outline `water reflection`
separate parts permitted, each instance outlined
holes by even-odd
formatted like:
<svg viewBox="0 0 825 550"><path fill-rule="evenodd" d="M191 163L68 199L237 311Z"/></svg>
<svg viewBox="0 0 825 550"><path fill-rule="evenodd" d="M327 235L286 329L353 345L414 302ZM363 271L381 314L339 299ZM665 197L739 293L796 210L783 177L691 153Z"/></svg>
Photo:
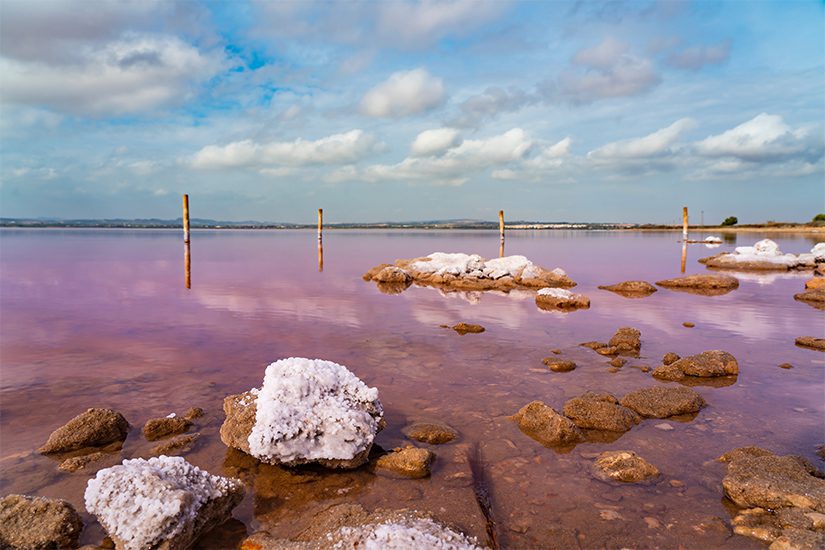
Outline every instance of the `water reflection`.
<svg viewBox="0 0 825 550"><path fill-rule="evenodd" d="M185 282L185 288L191 289L191 257L190 242L185 242L184 260Z"/></svg>
<svg viewBox="0 0 825 550"><path fill-rule="evenodd" d="M686 269L687 249L687 241L683 241L682 245L681 262L681 270L680 268L681 273L685 273Z"/></svg>
<svg viewBox="0 0 825 550"><path fill-rule="evenodd" d="M323 272L324 265L324 261L323 242L319 236L318 243L318 271Z"/></svg>

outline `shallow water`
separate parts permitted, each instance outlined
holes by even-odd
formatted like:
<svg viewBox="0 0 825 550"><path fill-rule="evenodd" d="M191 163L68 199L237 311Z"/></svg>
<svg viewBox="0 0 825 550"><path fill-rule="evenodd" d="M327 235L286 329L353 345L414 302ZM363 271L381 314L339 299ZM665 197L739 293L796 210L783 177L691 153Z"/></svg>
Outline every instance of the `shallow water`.
<svg viewBox="0 0 825 550"><path fill-rule="evenodd" d="M65 498L83 512L82 495L89 472L59 473L56 461L33 452L55 428L90 406L120 410L133 426L122 450L99 464L107 466L128 457L145 456L154 444L144 441L139 429L147 419L200 406L208 413L192 428L203 434L187 459L211 472L243 477L251 488L232 520L202 541L203 548L232 547L243 535L264 527L277 535L294 536L321 508L351 500L367 507L424 509L484 540L484 524L474 499L465 455L470 444L478 441L490 481L494 512L504 547L758 548L762 544L730 533L730 509L722 495L724 466L712 460L733 447L756 444L782 454L798 454L818 463L814 448L825 441L825 354L794 346L795 336L825 336L825 313L793 299L809 274L741 275L741 288L723 296L709 297L662 290L644 299L627 299L595 287L630 279L655 280L680 275L681 249L677 233L557 232L509 232L505 253L522 254L545 268L563 267L592 302L590 310L551 314L536 308L532 293L448 293L415 285L399 295L386 295L359 277L373 265L441 250L499 255L497 232L375 231L329 231L325 234L322 272L314 231L195 231L192 236L190 289L185 287L184 248L179 231L127 230L2 230L0 240L0 491ZM401 430L409 421L442 420L461 432L457 442L431 447L437 455L430 480L396 480L361 470L333 473L311 468L291 470L259 465L244 454L227 450L218 437L224 396L260 385L267 363L288 356L322 357L345 365L368 384L379 388L389 426L376 440L386 450L406 443ZM738 357L741 372L734 384L722 387L697 386L709 405L692 421L647 420L611 443L585 443L564 454L542 446L522 433L507 417L537 398L560 411L565 400L590 389L617 394L659 383L634 365L657 366L664 352L691 353L722 348ZM663 471L659 481L637 485L608 484L592 477L591 466L596 453L617 449L634 450ZM642 357L610 374L606 358L576 344L591 340L605 341L622 325L642 330ZM695 259L755 242L762 234L734 234L718 249L689 245L686 273L706 272ZM556 348L579 365L572 373L551 373L540 361ZM772 236L786 253L808 251L818 239L809 236ZM462 336L440 327L463 321L485 325L487 332ZM83 542L100 542L104 532L86 513Z"/></svg>

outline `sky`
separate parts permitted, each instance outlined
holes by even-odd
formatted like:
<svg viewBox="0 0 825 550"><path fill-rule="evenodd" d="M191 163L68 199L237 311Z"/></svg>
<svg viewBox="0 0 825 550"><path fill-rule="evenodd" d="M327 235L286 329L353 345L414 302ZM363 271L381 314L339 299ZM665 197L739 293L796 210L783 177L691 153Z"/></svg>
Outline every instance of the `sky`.
<svg viewBox="0 0 825 550"><path fill-rule="evenodd" d="M192 217L240 221L311 222L321 206L328 222L414 221L444 219L495 219L500 208L509 220L668 223L680 221L682 205L689 206L693 222L717 223L731 214L742 222L807 221L825 209L825 1L649 1L571 2L460 0L316 1L4 0L0 3L0 215L7 217L110 218L179 218L182 193L189 193Z"/></svg>

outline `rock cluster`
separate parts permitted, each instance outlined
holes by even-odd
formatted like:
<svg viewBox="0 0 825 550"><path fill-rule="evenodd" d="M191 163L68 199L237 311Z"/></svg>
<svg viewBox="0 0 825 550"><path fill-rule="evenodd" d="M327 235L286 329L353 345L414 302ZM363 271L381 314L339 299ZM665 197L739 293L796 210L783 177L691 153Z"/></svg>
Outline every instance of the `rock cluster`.
<svg viewBox="0 0 825 550"><path fill-rule="evenodd" d="M815 269L819 263L825 263L825 243L819 243L812 248L810 252L797 255L782 253L776 243L769 239L764 239L749 247L737 247L733 253L721 253L714 256L700 259L699 262L703 263L710 268L746 271L779 271Z"/></svg>
<svg viewBox="0 0 825 550"><path fill-rule="evenodd" d="M639 330L631 327L620 327L607 343L596 341L586 342L579 345L592 349L601 355L610 356L623 355L637 357L641 349L641 334Z"/></svg>
<svg viewBox="0 0 825 550"><path fill-rule="evenodd" d="M21 495L8 495L0 499L0 548L19 549L38 549L76 548L83 526L81 519L76 510L68 502L61 500Z"/></svg>
<svg viewBox="0 0 825 550"><path fill-rule="evenodd" d="M698 274L657 281L656 285L670 289L708 296L716 296L726 294L736 289L739 285L739 281L734 277L726 275L720 275Z"/></svg>
<svg viewBox="0 0 825 550"><path fill-rule="evenodd" d="M709 378L731 376L736 376L739 371L738 363L734 356L727 352L719 350L712 350L679 359L669 364L662 365L653 370L652 376L662 380L680 381L686 378Z"/></svg>
<svg viewBox="0 0 825 550"><path fill-rule="evenodd" d="M722 482L725 495L743 509L732 521L735 533L756 538L770 543L773 550L796 548L807 549L823 548L825 542L825 475L804 459L794 456L780 456L759 447L743 447L727 453L719 459L728 463L727 473Z"/></svg>
<svg viewBox="0 0 825 550"><path fill-rule="evenodd" d="M644 281L625 281L618 284L598 286L599 289L607 290L628 298L641 298L646 297L658 290L654 285Z"/></svg>
<svg viewBox="0 0 825 550"><path fill-rule="evenodd" d="M363 276L363 280L374 281L379 284L408 285L413 282L418 284L460 290L511 290L517 288L572 287L576 284L561 269L547 270L534 264L524 256L511 256L487 260L478 255L436 252L425 257L396 260L395 264L382 264L371 269Z"/></svg>

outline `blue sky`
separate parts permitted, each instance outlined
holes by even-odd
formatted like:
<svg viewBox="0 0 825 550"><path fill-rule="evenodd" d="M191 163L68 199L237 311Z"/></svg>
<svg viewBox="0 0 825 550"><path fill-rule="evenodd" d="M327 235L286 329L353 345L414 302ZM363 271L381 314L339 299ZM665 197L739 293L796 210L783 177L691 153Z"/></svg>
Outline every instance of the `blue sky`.
<svg viewBox="0 0 825 550"><path fill-rule="evenodd" d="M4 0L0 5L0 207L2 216L88 218L179 217L180 193L190 193L193 216L220 219L308 222L322 206L328 221L399 221L456 218L493 219L502 207L510 219L560 221L674 222L686 204L710 223L734 214L743 222L808 219L825 209L825 9L823 2L613 2L407 1L366 2L212 1Z"/></svg>

